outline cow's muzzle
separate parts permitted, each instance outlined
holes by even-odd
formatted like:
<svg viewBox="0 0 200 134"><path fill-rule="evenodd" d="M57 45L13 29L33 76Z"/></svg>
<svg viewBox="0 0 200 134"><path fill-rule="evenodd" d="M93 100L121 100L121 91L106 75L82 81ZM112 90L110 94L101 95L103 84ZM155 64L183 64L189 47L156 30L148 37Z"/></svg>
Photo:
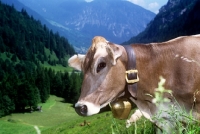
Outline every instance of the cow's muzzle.
<svg viewBox="0 0 200 134"><path fill-rule="evenodd" d="M83 106L79 106L75 107L75 111L76 111L78 115L83 116L87 116L88 109L86 105L81 105Z"/></svg>
<svg viewBox="0 0 200 134"><path fill-rule="evenodd" d="M88 116L99 113L100 109L100 105L97 105L90 102L84 101L80 101L76 103L75 106L75 110L79 115L84 116Z"/></svg>

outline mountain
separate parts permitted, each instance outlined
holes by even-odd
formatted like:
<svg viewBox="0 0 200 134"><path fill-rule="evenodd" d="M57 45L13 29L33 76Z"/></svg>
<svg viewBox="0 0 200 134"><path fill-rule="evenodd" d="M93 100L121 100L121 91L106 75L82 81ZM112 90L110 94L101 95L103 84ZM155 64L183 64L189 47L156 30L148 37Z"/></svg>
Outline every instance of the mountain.
<svg viewBox="0 0 200 134"><path fill-rule="evenodd" d="M199 17L200 11L200 1L198 0L194 0L190 1L186 0L169 0L167 4L162 7L159 12L154 19L150 22L145 30L136 36L133 37L129 40L123 43L124 44L138 43L159 42L166 41L173 38L180 36L196 34L200 34L200 15Z"/></svg>
<svg viewBox="0 0 200 134"><path fill-rule="evenodd" d="M90 46L91 40L94 36L99 35L105 36L109 40L118 43L120 43L139 33L145 29L147 24L155 17L155 14L141 7L127 1L123 0L96 0L89 2L84 1L86 0L58 0L60 1L50 0L18 0L38 13L42 16L52 24L63 29L63 31L67 31L66 35L71 43L79 48L82 46L86 47L86 48Z"/></svg>
<svg viewBox="0 0 200 134"><path fill-rule="evenodd" d="M44 24L50 29L54 32L56 33L57 32L62 36L66 37L66 32L61 28L53 25L49 22L43 17L33 10L23 4L17 0L0 0L2 3L12 6L14 6L15 9L19 11L23 10L22 9L26 10L26 12L30 15L28 16L33 16L34 18L34 19L38 20L43 24Z"/></svg>

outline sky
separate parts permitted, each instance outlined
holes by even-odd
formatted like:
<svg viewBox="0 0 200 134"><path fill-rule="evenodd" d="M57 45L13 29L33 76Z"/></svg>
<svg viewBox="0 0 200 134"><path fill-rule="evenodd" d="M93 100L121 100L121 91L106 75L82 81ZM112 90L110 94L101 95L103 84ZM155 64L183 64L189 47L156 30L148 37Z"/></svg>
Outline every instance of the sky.
<svg viewBox="0 0 200 134"><path fill-rule="evenodd" d="M144 8L153 12L157 14L158 13L160 8L164 5L167 4L168 0L126 0L128 1L138 5Z"/></svg>
<svg viewBox="0 0 200 134"><path fill-rule="evenodd" d="M168 2L168 0L126 0L140 6L157 14L158 13L160 8ZM94 0L85 0L86 2L90 2Z"/></svg>

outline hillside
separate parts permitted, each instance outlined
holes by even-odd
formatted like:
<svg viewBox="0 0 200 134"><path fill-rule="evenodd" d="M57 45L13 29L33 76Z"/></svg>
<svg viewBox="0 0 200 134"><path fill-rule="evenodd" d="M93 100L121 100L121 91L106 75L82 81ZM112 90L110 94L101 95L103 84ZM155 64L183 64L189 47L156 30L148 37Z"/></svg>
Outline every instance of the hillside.
<svg viewBox="0 0 200 134"><path fill-rule="evenodd" d="M105 37L109 40L118 43L124 42L134 35L136 35L145 29L147 24L154 18L155 14L141 7L127 1L121 0L95 0L91 2L86 2L83 0L63 0L59 1L49 0L50 1L43 0L39 1L35 0L18 0L23 3L28 7L34 10L42 16L52 24L57 26L61 28L65 31L69 31L66 34L70 42L77 47L80 48L82 47L80 46L89 47L92 38L97 35L101 35Z"/></svg>
<svg viewBox="0 0 200 134"><path fill-rule="evenodd" d="M199 18L200 10L200 1L198 0L194 0L190 1L186 0L169 0L167 4L161 8L159 14L157 14L155 18L150 22L145 30L138 35L123 43L123 44L140 43L157 42L166 41L173 38L180 36L186 35L199 34L200 32L200 16Z"/></svg>
<svg viewBox="0 0 200 134"><path fill-rule="evenodd" d="M12 6L5 5L1 2L0 8L1 12L0 13L1 18L0 19L0 52L9 52L15 54L19 60L26 60L33 61L34 63L47 61L48 63L52 62L51 60L45 52L45 48L49 49L51 53L55 53L58 59L57 63L58 62L60 63L64 62L64 57L68 55L73 55L75 52L72 46L71 46L66 38L60 36L59 33L55 33L51 30L48 29L46 25L42 25L40 21L33 18L33 16L29 16L26 10L22 9L21 12L16 11L16 9Z"/></svg>
<svg viewBox="0 0 200 134"><path fill-rule="evenodd" d="M74 103L77 98L78 97L81 83L81 77L82 77L80 73L76 73L69 68L67 64L67 60L69 56L75 54L73 47L69 44L67 39L61 36L57 33L54 33L45 26L47 25L42 25L40 21L36 20L31 16L27 14L26 10L22 9L20 13L12 6L6 5L0 2L0 70L0 117L10 114L13 112L26 112L28 106L29 111L35 109L40 102L44 103L48 98L50 94L56 95L64 98L66 102ZM56 71L53 69L58 67L63 69L63 71ZM66 72L70 70L70 73Z"/></svg>

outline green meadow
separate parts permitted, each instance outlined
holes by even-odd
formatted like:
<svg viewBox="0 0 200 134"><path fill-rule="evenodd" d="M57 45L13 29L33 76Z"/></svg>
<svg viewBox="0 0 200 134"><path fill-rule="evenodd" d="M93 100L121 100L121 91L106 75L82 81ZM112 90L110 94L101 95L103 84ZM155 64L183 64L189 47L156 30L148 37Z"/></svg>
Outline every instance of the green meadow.
<svg viewBox="0 0 200 134"><path fill-rule="evenodd" d="M46 68L50 68L55 71L58 72L71 72L74 70L72 68L67 66L68 67L65 67L59 64L57 64L54 66L49 65L47 62L44 62L44 64L41 64L42 66Z"/></svg>
<svg viewBox="0 0 200 134"><path fill-rule="evenodd" d="M103 112L99 114L93 116L87 117L82 117L76 114L71 104L67 103L63 103L63 99L55 96L50 96L47 102L39 105L42 106L42 112L36 111L29 113L14 113L11 115L0 118L0 134L37 134L35 127L39 128L40 132L43 134L98 134L107 134L111 133L116 134L131 134L137 132L137 134L147 133L149 134L154 132L152 124L148 121L143 118L139 120L136 124L133 124L128 130L125 126L125 120L120 120L112 118L112 113L109 111Z"/></svg>

